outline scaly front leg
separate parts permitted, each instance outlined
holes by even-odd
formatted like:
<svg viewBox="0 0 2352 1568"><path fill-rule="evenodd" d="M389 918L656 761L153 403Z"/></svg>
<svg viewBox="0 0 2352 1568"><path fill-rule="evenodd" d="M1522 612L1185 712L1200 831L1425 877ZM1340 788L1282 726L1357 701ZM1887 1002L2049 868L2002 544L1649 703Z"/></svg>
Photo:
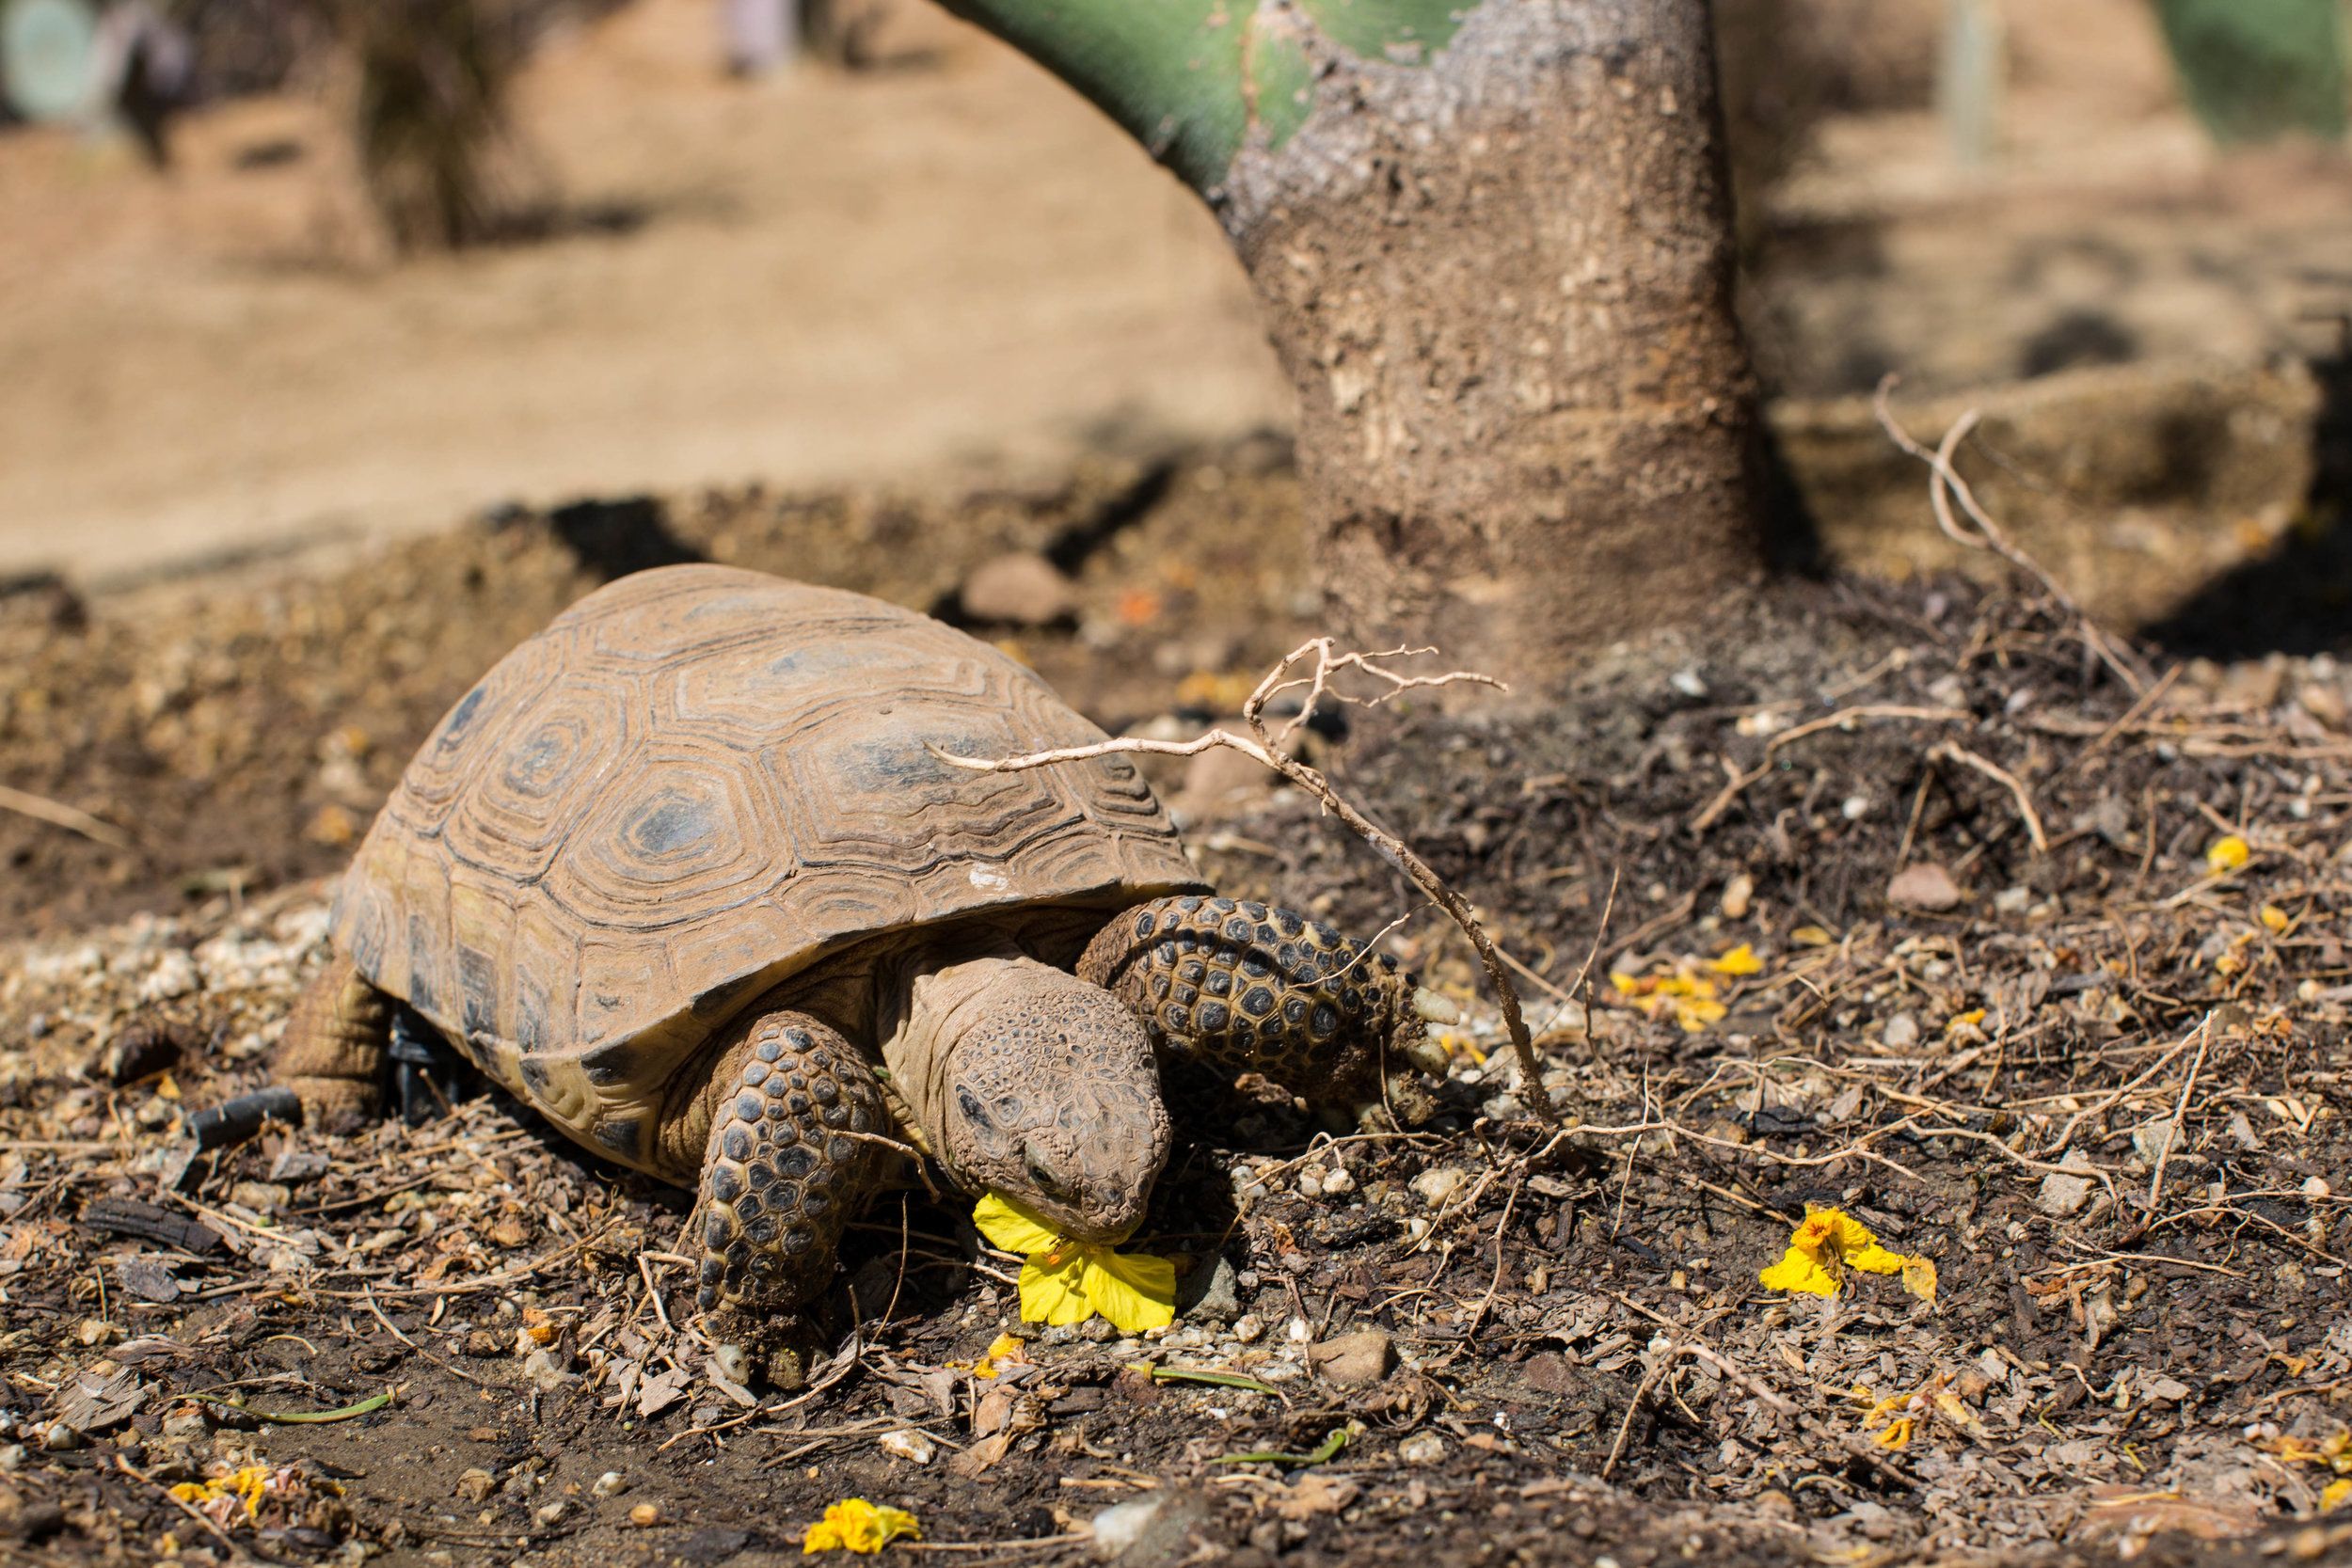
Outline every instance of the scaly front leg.
<svg viewBox="0 0 2352 1568"><path fill-rule="evenodd" d="M1333 928L1285 910L1222 898L1182 896L1143 903L1115 917L1089 943L1077 964L1080 976L1113 992L1147 1023L1156 1048L1173 1061L1209 1068L1227 1077L1254 1070L1310 1101L1365 1109L1385 1100L1410 1118L1430 1107L1415 1069L1442 1078L1445 1053L1425 1037L1424 1022L1454 1021L1453 1005L1423 990L1388 956L1370 953Z"/></svg>
<svg viewBox="0 0 2352 1568"><path fill-rule="evenodd" d="M797 1380L774 1363L779 1353L788 1369L805 1337L796 1312L830 1284L842 1232L880 1187L886 1166L891 1120L869 1065L836 1031L804 1013L779 1011L755 1017L721 1050L724 1082L714 1110L700 1185L697 1233L701 1252L697 1303L766 1360L779 1384Z"/></svg>

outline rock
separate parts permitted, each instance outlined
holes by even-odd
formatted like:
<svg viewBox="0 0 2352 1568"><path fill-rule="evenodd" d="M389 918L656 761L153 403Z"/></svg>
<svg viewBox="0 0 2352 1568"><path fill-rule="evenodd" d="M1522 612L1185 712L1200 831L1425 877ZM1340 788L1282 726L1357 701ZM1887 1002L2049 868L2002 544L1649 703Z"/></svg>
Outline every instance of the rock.
<svg viewBox="0 0 2352 1568"><path fill-rule="evenodd" d="M1724 918L1735 921L1745 919L1752 906L1755 885L1753 878L1744 872L1735 875L1727 880L1721 896L1720 910Z"/></svg>
<svg viewBox="0 0 2352 1568"><path fill-rule="evenodd" d="M2030 907L2032 896L2030 890L2022 886L2010 886L1995 894L1993 903L1995 912L2006 915L2024 914Z"/></svg>
<svg viewBox="0 0 2352 1568"><path fill-rule="evenodd" d="M1899 1012L1888 1019L1882 1033L1882 1042L1888 1049L1898 1051L1906 1050L1917 1044L1920 1037L1920 1028L1915 1017L1908 1012Z"/></svg>
<svg viewBox="0 0 2352 1568"><path fill-rule="evenodd" d="M477 1505L486 1501L496 1489L496 1479L489 1471L477 1467L471 1467L462 1472L455 1484L454 1495L466 1503Z"/></svg>
<svg viewBox="0 0 2352 1568"><path fill-rule="evenodd" d="M2131 1135L2133 1147L2139 1159L2151 1167L2166 1157L2167 1149L2174 1145L2175 1124L2172 1118L2165 1117L2155 1118L2135 1129Z"/></svg>
<svg viewBox="0 0 2352 1568"><path fill-rule="evenodd" d="M2088 1201L2094 1183L2089 1178L2053 1172L2044 1177L2036 1198L2037 1206L2044 1212L2055 1217L2069 1216L2080 1211Z"/></svg>
<svg viewBox="0 0 2352 1568"><path fill-rule="evenodd" d="M1433 1465L1442 1461L1447 1455L1447 1446L1442 1438L1433 1432L1421 1431L1406 1438L1398 1448L1398 1457L1406 1464L1422 1466Z"/></svg>
<svg viewBox="0 0 2352 1568"><path fill-rule="evenodd" d="M1231 1332L1233 1338L1241 1343L1253 1343L1264 1334L1264 1323L1255 1313L1245 1313L1233 1322Z"/></svg>
<svg viewBox="0 0 2352 1568"><path fill-rule="evenodd" d="M241 1180L233 1183L229 1195L230 1202L260 1214L268 1214L287 1207L291 1201L291 1190L285 1185L274 1182Z"/></svg>
<svg viewBox="0 0 2352 1568"><path fill-rule="evenodd" d="M0 1473L11 1473L22 1469L28 1457L27 1447L22 1443L11 1443L0 1447Z"/></svg>
<svg viewBox="0 0 2352 1568"><path fill-rule="evenodd" d="M608 1497L619 1495L628 1489L628 1481L622 1472L608 1470L597 1477L591 1486L593 1495L599 1497Z"/></svg>
<svg viewBox="0 0 2352 1568"><path fill-rule="evenodd" d="M565 1499L558 1498L546 1503L533 1510L532 1516L534 1525L542 1528L551 1527L564 1517L569 1508Z"/></svg>
<svg viewBox="0 0 2352 1568"><path fill-rule="evenodd" d="M1325 1196L1342 1196L1355 1191L1358 1184L1352 1174L1343 1167L1339 1167L1325 1176L1322 1181L1322 1191Z"/></svg>
<svg viewBox="0 0 2352 1568"><path fill-rule="evenodd" d="M1465 1184L1467 1174L1458 1168L1440 1166L1423 1171L1413 1179L1410 1188L1433 1207L1441 1207Z"/></svg>
<svg viewBox="0 0 2352 1568"><path fill-rule="evenodd" d="M1376 1383L1386 1376L1394 1362L1393 1347L1388 1334L1375 1330L1366 1330L1309 1346L1308 1354L1310 1364L1325 1380L1338 1386L1359 1386Z"/></svg>
<svg viewBox="0 0 2352 1568"><path fill-rule="evenodd" d="M1211 1520L1214 1511L1211 1501L1198 1491L1177 1490L1104 1510L1092 1521L1094 1555L1101 1560L1114 1560L1129 1568L1168 1568L1195 1560L1200 1550L1195 1533Z"/></svg>
<svg viewBox="0 0 2352 1568"><path fill-rule="evenodd" d="M1093 1546L1097 1556L1106 1560L1115 1559L1133 1546L1165 1504L1165 1497L1153 1497L1119 1504L1104 1510L1095 1516L1091 1524Z"/></svg>
<svg viewBox="0 0 2352 1568"><path fill-rule="evenodd" d="M87 1446L88 1439L85 1433L64 1419L50 1422L41 1432L41 1445L44 1449L55 1452L77 1450Z"/></svg>
<svg viewBox="0 0 2352 1568"><path fill-rule="evenodd" d="M1956 908L1962 901L1962 892L1947 869L1935 862L1919 862L1902 868L1889 882L1886 893L1889 902L1899 907L1926 912L1943 912Z"/></svg>
<svg viewBox="0 0 2352 1568"><path fill-rule="evenodd" d="M1541 1391L1556 1395L1566 1395L1576 1390L1575 1374L1564 1356L1555 1352L1543 1352L1530 1358L1524 1365L1523 1377L1529 1386Z"/></svg>
<svg viewBox="0 0 2352 1568"><path fill-rule="evenodd" d="M190 1441L203 1438L210 1431L210 1422L200 1407L178 1409L163 1417L160 1433L167 1440Z"/></svg>
<svg viewBox="0 0 2352 1568"><path fill-rule="evenodd" d="M1196 1266L1184 1278L1178 1291L1177 1317L1189 1322L1232 1323L1241 1313L1234 1266L1220 1254L1206 1266Z"/></svg>
<svg viewBox="0 0 2352 1568"><path fill-rule="evenodd" d="M294 1185L310 1180L324 1173L328 1167L329 1162L326 1155L313 1150L288 1148L277 1154L268 1174L268 1180L272 1182Z"/></svg>
<svg viewBox="0 0 2352 1568"><path fill-rule="evenodd" d="M877 1444L885 1453L917 1465L929 1465L936 1455L937 1443L927 1434L911 1429L900 1429L882 1434Z"/></svg>
<svg viewBox="0 0 2352 1568"><path fill-rule="evenodd" d="M543 1393L557 1393L575 1380L575 1375L567 1370L558 1353L550 1349L542 1348L532 1351L526 1358L523 1365L524 1375Z"/></svg>
<svg viewBox="0 0 2352 1568"><path fill-rule="evenodd" d="M719 1375L737 1385L748 1385L751 1377L751 1359L747 1351L739 1344L730 1342L718 1345L714 1350L711 1359Z"/></svg>
<svg viewBox="0 0 2352 1568"><path fill-rule="evenodd" d="M159 1258L141 1256L123 1259L115 1266L118 1281L126 1294L142 1301L162 1304L177 1300L183 1290L168 1264Z"/></svg>
<svg viewBox="0 0 2352 1568"><path fill-rule="evenodd" d="M138 999L151 1004L172 1000L189 994L198 989L199 977L193 959L186 952L175 949L164 954L137 988Z"/></svg>
<svg viewBox="0 0 2352 1568"><path fill-rule="evenodd" d="M641 1528L649 1528L660 1522L661 1513L655 1504L648 1502L632 1506L628 1515L631 1525Z"/></svg>
<svg viewBox="0 0 2352 1568"><path fill-rule="evenodd" d="M1069 618L1076 611L1077 596L1073 583L1042 556L1032 552L1011 552L983 562L971 572L961 588L960 602L963 614L970 620L1026 626L1041 626Z"/></svg>

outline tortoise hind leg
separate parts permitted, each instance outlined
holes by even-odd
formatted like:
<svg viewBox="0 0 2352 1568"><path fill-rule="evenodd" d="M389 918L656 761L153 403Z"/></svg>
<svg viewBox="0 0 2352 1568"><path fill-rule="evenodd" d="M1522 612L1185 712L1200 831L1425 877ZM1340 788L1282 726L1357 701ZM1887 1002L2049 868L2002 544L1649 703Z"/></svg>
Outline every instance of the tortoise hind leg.
<svg viewBox="0 0 2352 1568"><path fill-rule="evenodd" d="M350 958L338 954L304 992L288 1020L274 1063L277 1077L301 1100L306 1121L317 1126L338 1128L376 1115L380 1107L381 1082L395 1006L393 999L360 977Z"/></svg>
<svg viewBox="0 0 2352 1568"><path fill-rule="evenodd" d="M1165 1062L1212 1070L1229 1084L1239 1072L1257 1072L1310 1101L1363 1110L1385 1103L1407 1120L1422 1119L1436 1108L1417 1074L1444 1075L1445 1054L1425 1036L1424 1023L1452 1010L1388 956L1372 953L1327 926L1285 910L1222 898L1182 895L1142 903L1113 918L1091 941L1076 965L1080 977L1111 991L1143 1021Z"/></svg>
<svg viewBox="0 0 2352 1568"><path fill-rule="evenodd" d="M722 1051L711 1125L698 1195L698 1307L705 1312L724 1311L764 1353L782 1350L793 1314L830 1284L842 1232L882 1184L889 1159L891 1117L870 1067L845 1037L810 1015L786 1010L755 1016ZM788 1385L794 1378L771 1367L775 1381Z"/></svg>

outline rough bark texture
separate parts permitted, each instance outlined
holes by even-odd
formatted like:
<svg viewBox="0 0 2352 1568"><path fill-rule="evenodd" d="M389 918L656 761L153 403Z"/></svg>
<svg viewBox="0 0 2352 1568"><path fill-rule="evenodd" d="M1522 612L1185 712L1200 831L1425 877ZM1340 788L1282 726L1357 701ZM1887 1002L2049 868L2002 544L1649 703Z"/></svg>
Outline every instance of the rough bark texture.
<svg viewBox="0 0 2352 1568"><path fill-rule="evenodd" d="M1695 618L1755 568L1759 554L1749 470L1756 411L1749 361L1731 309L1731 236L1707 9L1702 0L1492 0L1473 12L1434 64L1418 70L1327 59L1312 116L1282 148L1246 150L1216 201L1301 397L1298 442L1322 584L1336 623L1360 643L1438 642L1450 657L1537 688L1560 676L1582 649L1661 621Z"/></svg>
<svg viewBox="0 0 2352 1568"><path fill-rule="evenodd" d="M1708 0L948 0L1088 92L1198 189L1216 210L1251 277L1301 402L1298 443L1320 574L1334 629L1362 646L1427 642L1529 689L1552 685L1589 648L1661 622L1702 617L1761 561L1753 467L1756 417L1752 370L1731 307L1733 246Z"/></svg>

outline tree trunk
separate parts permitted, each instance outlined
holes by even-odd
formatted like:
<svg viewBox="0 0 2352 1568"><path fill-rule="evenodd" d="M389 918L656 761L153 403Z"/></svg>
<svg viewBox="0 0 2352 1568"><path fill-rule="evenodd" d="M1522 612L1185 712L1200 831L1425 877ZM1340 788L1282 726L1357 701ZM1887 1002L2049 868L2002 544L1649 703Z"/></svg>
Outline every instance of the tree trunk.
<svg viewBox="0 0 2352 1568"><path fill-rule="evenodd" d="M1589 649L1649 625L1704 617L1760 560L1751 462L1756 423L1752 372L1732 310L1732 238L1707 0L957 0L959 8L1037 55L1118 117L1208 199L1247 267L1300 402L1298 445L1318 568L1336 630L1363 644L1426 643L1528 687L1552 685Z"/></svg>

